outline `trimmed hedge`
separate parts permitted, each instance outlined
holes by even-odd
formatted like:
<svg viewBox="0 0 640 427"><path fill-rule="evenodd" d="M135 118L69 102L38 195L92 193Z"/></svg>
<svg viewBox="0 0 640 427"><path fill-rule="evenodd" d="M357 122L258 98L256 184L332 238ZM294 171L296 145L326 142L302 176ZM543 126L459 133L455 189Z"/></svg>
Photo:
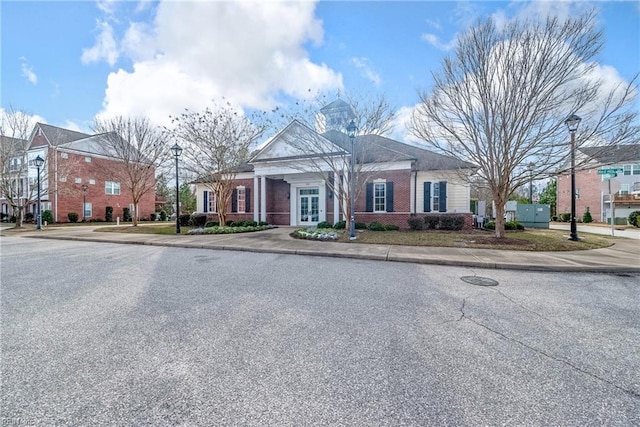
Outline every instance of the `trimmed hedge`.
<svg viewBox="0 0 640 427"><path fill-rule="evenodd" d="M410 230L433 230L437 229L442 230L458 231L463 229L465 224L465 219L464 215L454 214L430 214L423 217L414 216L407 219Z"/></svg>
<svg viewBox="0 0 640 427"><path fill-rule="evenodd" d="M628 219L628 223L633 226L636 227L640 227L640 211L634 211L629 214Z"/></svg>
<svg viewBox="0 0 640 427"><path fill-rule="evenodd" d="M505 230L509 231L513 231L524 230L525 228L522 224L516 221L506 221L505 224ZM495 223L494 221L490 221L485 224L484 228L487 229L491 230L495 230Z"/></svg>

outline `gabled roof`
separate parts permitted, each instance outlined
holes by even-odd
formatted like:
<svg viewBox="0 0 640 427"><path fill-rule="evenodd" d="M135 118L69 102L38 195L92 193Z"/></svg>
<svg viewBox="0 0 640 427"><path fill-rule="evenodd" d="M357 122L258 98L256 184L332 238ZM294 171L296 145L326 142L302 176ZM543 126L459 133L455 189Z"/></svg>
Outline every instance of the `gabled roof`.
<svg viewBox="0 0 640 427"><path fill-rule="evenodd" d="M65 129L42 123L37 123L34 129L34 133L35 133L39 127L47 140L52 146L56 146L89 137L90 135L81 132ZM34 136L33 132L30 139L32 140Z"/></svg>
<svg viewBox="0 0 640 427"><path fill-rule="evenodd" d="M640 163L640 144L622 144L624 145L585 147L579 149L582 153L591 158L598 163L605 165L609 165L619 163Z"/></svg>
<svg viewBox="0 0 640 427"><path fill-rule="evenodd" d="M300 159L312 157L336 155L343 155L345 150L303 124L297 120L294 120L276 135L263 147L250 158L249 163L255 163L276 160L288 160L300 158Z"/></svg>
<svg viewBox="0 0 640 427"><path fill-rule="evenodd" d="M360 135L355 139L356 151L364 154L363 163L373 163L408 160L415 161L417 170L449 170L475 168L475 166L470 163L459 160L453 157L443 155L427 150L384 137L377 135ZM323 134L323 136L350 153L351 150L351 142L349 136L334 129Z"/></svg>

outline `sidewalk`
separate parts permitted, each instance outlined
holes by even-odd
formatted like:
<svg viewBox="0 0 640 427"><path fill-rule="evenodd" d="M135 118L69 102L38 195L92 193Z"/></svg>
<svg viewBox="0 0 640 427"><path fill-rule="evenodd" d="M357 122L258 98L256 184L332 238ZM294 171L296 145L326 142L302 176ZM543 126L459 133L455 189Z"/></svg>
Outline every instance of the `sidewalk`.
<svg viewBox="0 0 640 427"><path fill-rule="evenodd" d="M424 264L463 266L478 268L566 272L593 272L618 274L629 273L640 273L640 241L620 237L612 247L594 250L563 252L540 252L512 251L466 248L426 247L309 241L291 238L289 234L296 228L282 227L260 232L225 235L169 235L110 233L93 232L98 226L52 227L39 231L26 231L15 235L21 237L160 246L273 253L416 263Z"/></svg>

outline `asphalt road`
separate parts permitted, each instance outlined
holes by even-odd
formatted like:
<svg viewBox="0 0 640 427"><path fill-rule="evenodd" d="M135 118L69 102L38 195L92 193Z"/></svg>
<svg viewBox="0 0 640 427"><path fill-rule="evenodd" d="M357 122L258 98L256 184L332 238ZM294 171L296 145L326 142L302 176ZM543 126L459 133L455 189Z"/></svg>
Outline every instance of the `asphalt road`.
<svg viewBox="0 0 640 427"><path fill-rule="evenodd" d="M44 240L3 237L0 243L2 387L0 425L185 425L301 426L504 425L640 425L640 283L637 276L541 273L444 267L329 258ZM481 284L499 283L495 286L476 286L460 279L467 276L486 278Z"/></svg>

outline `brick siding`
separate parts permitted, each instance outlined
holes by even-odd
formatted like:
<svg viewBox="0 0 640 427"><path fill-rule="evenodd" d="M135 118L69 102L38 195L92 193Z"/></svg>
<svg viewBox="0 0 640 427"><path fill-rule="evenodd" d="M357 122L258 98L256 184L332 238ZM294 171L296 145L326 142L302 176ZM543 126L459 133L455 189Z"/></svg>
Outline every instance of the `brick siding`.
<svg viewBox="0 0 640 427"><path fill-rule="evenodd" d="M122 220L124 208L128 208L132 201L131 193L126 187L124 182L120 182L120 195L114 195L106 194L105 185L106 181L118 181L111 172L124 167L120 162L83 154L67 153L68 158L62 158L60 153L50 149L48 163L48 178L49 192L42 200L52 202L52 212L55 216L57 210L57 222L68 222L68 213L73 212L78 213L78 220L81 221L83 217L83 197L87 203L92 203L92 216L85 219L89 220L99 218L104 220L107 206L113 207L113 221L118 217ZM142 197L139 203L139 218L148 220L155 209L155 190L153 189ZM58 181L56 186L55 166L54 155L58 155ZM86 195L82 189L83 183L87 185ZM85 157L91 158L90 162L85 161ZM57 192L57 207L55 206ZM62 180L66 175L66 181ZM81 182L76 182L77 178ZM93 180L94 184L89 183Z"/></svg>

